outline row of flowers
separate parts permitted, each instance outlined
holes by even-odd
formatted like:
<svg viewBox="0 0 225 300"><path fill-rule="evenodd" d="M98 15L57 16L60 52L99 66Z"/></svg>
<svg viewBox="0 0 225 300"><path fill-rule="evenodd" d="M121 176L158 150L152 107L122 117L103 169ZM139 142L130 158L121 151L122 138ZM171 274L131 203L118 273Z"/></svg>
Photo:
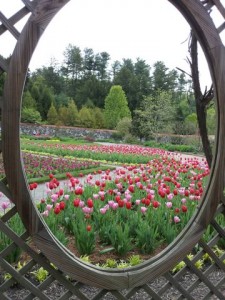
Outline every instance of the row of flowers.
<svg viewBox="0 0 225 300"><path fill-rule="evenodd" d="M64 173L68 171L71 172L77 170L82 170L86 169L99 167L101 163L91 161L83 160L79 160L72 158L57 157L49 155L36 155L31 153L23 152L23 158L24 168L28 179L31 178L38 178L42 177L47 176L51 173L56 174L60 174Z"/></svg>
<svg viewBox="0 0 225 300"><path fill-rule="evenodd" d="M182 161L175 159L169 155L153 159L147 164L134 165L119 167L114 172L106 171L88 175L82 184L80 178L75 178L67 172L67 182L63 187L51 173L51 179L46 186L47 197L40 202L39 209L45 220L53 232L65 245L68 241L68 237L73 236L75 245L81 255L88 255L94 252L97 244L101 243L101 248L114 252L121 256L126 255L132 249L137 249L141 253L151 254L159 247L163 247L173 241L190 219L200 202L209 173L209 169L205 159L191 159Z"/></svg>
<svg viewBox="0 0 225 300"><path fill-rule="evenodd" d="M109 162L132 163L138 164L139 163L147 163L152 157L169 156L173 157L175 155L174 153L165 151L166 150L152 148L135 145L101 145L93 144L85 145L87 144L78 145L49 142L44 142L40 143L37 141L31 141L23 140L22 144L22 148L27 150L43 152L49 152L49 153L61 156L73 156L77 158L82 158L105 161Z"/></svg>

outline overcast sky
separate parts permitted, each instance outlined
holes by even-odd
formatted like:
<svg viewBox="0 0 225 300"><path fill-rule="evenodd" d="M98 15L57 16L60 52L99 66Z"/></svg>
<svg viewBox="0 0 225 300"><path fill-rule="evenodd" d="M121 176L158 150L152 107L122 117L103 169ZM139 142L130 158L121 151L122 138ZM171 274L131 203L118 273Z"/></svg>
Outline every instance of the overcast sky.
<svg viewBox="0 0 225 300"><path fill-rule="evenodd" d="M69 43L80 48L82 51L85 47L92 48L95 54L104 51L108 52L111 58L111 63L116 60L122 61L123 58L131 58L134 62L138 57L145 60L151 67L157 61L163 61L168 68L172 69L178 67L189 72L189 68L186 61L188 44L187 40L190 32L189 26L180 13L166 0L75 0L71 0L55 17L47 28L40 41L31 60L30 67L31 71L35 70L36 68L49 65L51 58L55 58L59 63L62 63L64 52ZM7 1L1 1L0 9L8 18L24 5L21 0L9 0ZM7 33L0 40L2 44L0 48L0 54L7 56L12 52L16 41ZM208 68L203 54L200 51L200 75L202 86L209 85L211 80L209 74ZM219 26L222 22L221 16L215 16ZM16 25L17 29L21 29L25 20Z"/></svg>

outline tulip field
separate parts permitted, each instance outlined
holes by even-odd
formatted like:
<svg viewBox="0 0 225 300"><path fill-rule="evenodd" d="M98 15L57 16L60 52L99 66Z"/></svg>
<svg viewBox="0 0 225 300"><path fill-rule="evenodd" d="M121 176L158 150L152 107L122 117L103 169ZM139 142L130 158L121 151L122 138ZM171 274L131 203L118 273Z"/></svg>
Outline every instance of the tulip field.
<svg viewBox="0 0 225 300"><path fill-rule="evenodd" d="M45 178L45 196L40 199L36 205L43 219L57 238L62 243L76 255L101 266L105 266L105 261L125 261L131 257L139 257L140 261L148 258L162 250L177 237L199 207L210 172L208 165L204 157L185 156L181 154L158 149L133 145L68 144L56 142L25 140L22 144L24 166L28 180L31 180L30 187L31 193L35 193L38 183L38 179ZM8 206L4 201L2 208L6 211ZM58 180L64 176L63 182ZM82 173L86 169L86 176Z"/></svg>
<svg viewBox="0 0 225 300"><path fill-rule="evenodd" d="M73 176L70 169L62 169L67 179L61 184L56 177L57 172L61 172L58 165L53 166L50 160L46 167L49 172L49 179L46 183L46 196L37 204L42 217L59 240L79 257L88 256L91 261L103 265L106 258L124 259L137 254L144 258L150 257L164 248L173 241L185 226L198 208L205 188L210 171L205 158L191 157L184 158L181 154L168 152L163 150L131 145L99 145L95 144L77 145L70 145L66 144L28 141L22 146L28 151L46 153L63 158L72 157L86 159L90 162L114 164L114 170L101 170L101 166L97 166L96 170L85 177ZM31 191L36 188L36 184L30 184Z"/></svg>

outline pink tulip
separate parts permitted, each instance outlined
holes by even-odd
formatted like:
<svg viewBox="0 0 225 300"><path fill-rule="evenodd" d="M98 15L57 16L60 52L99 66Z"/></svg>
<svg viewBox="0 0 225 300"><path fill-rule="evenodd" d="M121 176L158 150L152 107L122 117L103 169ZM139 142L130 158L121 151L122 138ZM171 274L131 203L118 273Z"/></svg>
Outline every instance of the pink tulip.
<svg viewBox="0 0 225 300"><path fill-rule="evenodd" d="M48 217L49 213L48 209L47 211L46 209L42 214L43 217Z"/></svg>
<svg viewBox="0 0 225 300"><path fill-rule="evenodd" d="M141 213L145 214L147 210L147 208L142 206L141 209Z"/></svg>
<svg viewBox="0 0 225 300"><path fill-rule="evenodd" d="M80 201L79 203L79 207L84 207L85 204L84 201Z"/></svg>
<svg viewBox="0 0 225 300"><path fill-rule="evenodd" d="M104 196L105 194L105 192L103 191L99 191L99 193L98 193L100 197Z"/></svg>
<svg viewBox="0 0 225 300"><path fill-rule="evenodd" d="M172 200L174 196L173 192L172 194L171 192L168 196L167 194L167 199L170 200Z"/></svg>
<svg viewBox="0 0 225 300"><path fill-rule="evenodd" d="M116 210L118 207L118 203L114 202L113 206L112 207L113 210Z"/></svg>
<svg viewBox="0 0 225 300"><path fill-rule="evenodd" d="M10 203L11 202L2 202L1 206L4 211L9 207Z"/></svg>
<svg viewBox="0 0 225 300"><path fill-rule="evenodd" d="M186 202L186 198L182 198L181 200L182 204L185 204Z"/></svg>
<svg viewBox="0 0 225 300"><path fill-rule="evenodd" d="M131 200L132 196L130 194L126 194L125 197L126 200L129 201Z"/></svg>
<svg viewBox="0 0 225 300"><path fill-rule="evenodd" d="M56 202L59 197L58 194L52 194L51 197L51 199L53 203Z"/></svg>
<svg viewBox="0 0 225 300"><path fill-rule="evenodd" d="M105 214L107 210L104 206L103 208L100 209L100 213L103 214Z"/></svg>
<svg viewBox="0 0 225 300"><path fill-rule="evenodd" d="M85 214L89 214L93 212L93 208L94 207L90 208L86 206L85 205L82 209L82 210Z"/></svg>
<svg viewBox="0 0 225 300"><path fill-rule="evenodd" d="M179 223L180 222L180 218L178 216L174 216L174 221L175 223Z"/></svg>
<svg viewBox="0 0 225 300"><path fill-rule="evenodd" d="M64 195L65 200L69 200L70 195L66 194L67 195Z"/></svg>
<svg viewBox="0 0 225 300"><path fill-rule="evenodd" d="M111 207L112 208L115 202L113 200L109 200L108 203L109 207Z"/></svg>
<svg viewBox="0 0 225 300"><path fill-rule="evenodd" d="M166 202L166 204L167 208L171 208L173 204L171 203L173 202Z"/></svg>
<svg viewBox="0 0 225 300"><path fill-rule="evenodd" d="M50 211L52 209L53 205L47 204L46 207L47 210Z"/></svg>

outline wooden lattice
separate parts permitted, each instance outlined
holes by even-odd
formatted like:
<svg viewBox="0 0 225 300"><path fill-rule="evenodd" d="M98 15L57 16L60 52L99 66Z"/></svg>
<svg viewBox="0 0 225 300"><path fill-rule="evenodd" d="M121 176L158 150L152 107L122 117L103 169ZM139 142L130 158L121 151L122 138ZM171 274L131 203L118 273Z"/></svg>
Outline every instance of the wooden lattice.
<svg viewBox="0 0 225 300"><path fill-rule="evenodd" d="M225 230L216 222L218 215L224 216L224 200L223 191L224 187L225 143L224 135L225 131L225 107L223 102L225 98L225 55L224 46L220 38L220 34L225 27L225 21L217 29L210 15L211 9L216 9L225 19L225 8L219 0L169 0L184 16L196 34L204 52L209 66L216 94L218 113L218 127L213 164L209 181L202 203L192 220L174 242L158 255L138 266L123 270L105 270L92 265L85 264L75 257L64 247L55 238L42 220L32 200L21 161L20 146L20 107L24 84L30 60L38 41L48 24L55 15L69 0L21 0L24 6L9 18L4 17L4 12L0 12L0 37L7 31L17 40L16 46L9 62L1 58L0 63L1 72L7 73L1 105L2 119L2 135L1 150L3 155L6 178L0 182L0 190L14 202L15 206L0 218L0 231L6 234L11 240L12 244L0 253L0 269L12 275L7 281L1 281L0 290L0 299L11 299L9 291L14 283L18 282L25 290L23 299L83 299L197 299L194 292L203 286L207 288L200 299L225 299L225 272L224 255L219 257L211 250L221 238L225 238ZM8 263L6 257L18 246L32 259L18 271ZM49 272L50 276L43 282L36 287L26 276L27 272L36 266L41 266ZM11 230L7 224L17 213L25 225L25 232L20 236ZM202 258L206 252L212 259L212 263L201 270L195 266L195 262ZM210 242L206 244L201 238L208 225L215 231ZM181 260L185 260L186 266L175 275L169 271ZM20 33L14 25L28 14L31 15ZM196 252L194 259L190 260L187 255L194 247ZM56 283L61 286L60 294L53 292ZM30 240L35 243L36 248L31 247ZM220 274L219 278L215 280L216 273ZM58 268L53 268L52 263ZM67 276L74 280L69 280Z"/></svg>

